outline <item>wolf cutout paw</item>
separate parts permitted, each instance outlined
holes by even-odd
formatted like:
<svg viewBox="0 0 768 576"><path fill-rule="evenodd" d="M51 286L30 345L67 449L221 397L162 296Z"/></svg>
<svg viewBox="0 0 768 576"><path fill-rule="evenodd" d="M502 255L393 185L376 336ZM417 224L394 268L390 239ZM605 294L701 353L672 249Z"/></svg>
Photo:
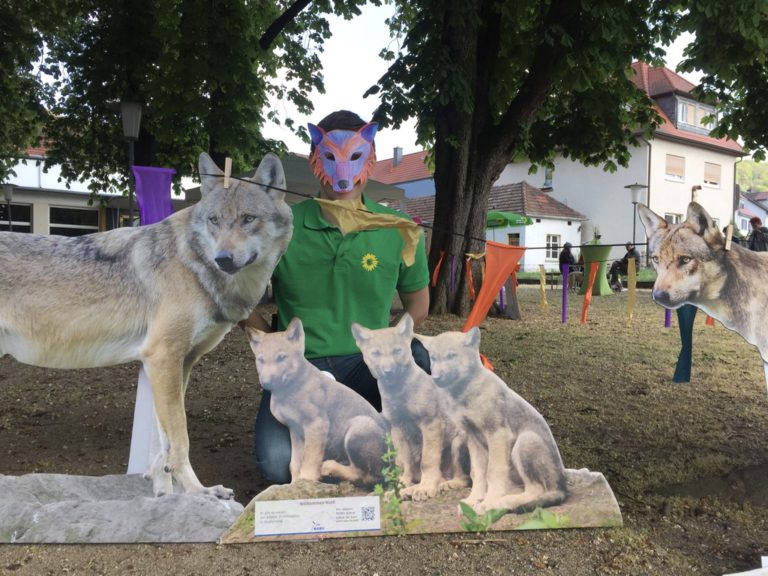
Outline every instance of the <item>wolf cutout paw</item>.
<svg viewBox="0 0 768 576"><path fill-rule="evenodd" d="M438 493L438 483L432 483L426 484L424 483L420 483L401 490L401 495L406 499L410 498L414 501L424 501L435 497Z"/></svg>

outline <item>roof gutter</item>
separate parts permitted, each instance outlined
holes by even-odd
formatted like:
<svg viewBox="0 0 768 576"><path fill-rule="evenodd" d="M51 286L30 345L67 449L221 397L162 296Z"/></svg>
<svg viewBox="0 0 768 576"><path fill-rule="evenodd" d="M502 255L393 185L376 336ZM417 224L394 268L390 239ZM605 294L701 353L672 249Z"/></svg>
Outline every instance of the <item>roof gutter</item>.
<svg viewBox="0 0 768 576"><path fill-rule="evenodd" d="M641 136L640 135L640 140L644 142L647 146L647 171L646 180L647 184L646 195L646 206L651 210L651 196L652 188L651 183L652 165L652 145L650 141ZM645 265L646 267L650 266L650 254L646 248L645 261L646 259ZM647 241L647 234L646 236L646 243Z"/></svg>
<svg viewBox="0 0 768 576"><path fill-rule="evenodd" d="M734 164L733 171L733 208L732 213L731 222L735 224L735 216L737 211L739 207L740 195L740 188L737 183L736 172L737 174L737 165L743 161L743 156L738 158Z"/></svg>

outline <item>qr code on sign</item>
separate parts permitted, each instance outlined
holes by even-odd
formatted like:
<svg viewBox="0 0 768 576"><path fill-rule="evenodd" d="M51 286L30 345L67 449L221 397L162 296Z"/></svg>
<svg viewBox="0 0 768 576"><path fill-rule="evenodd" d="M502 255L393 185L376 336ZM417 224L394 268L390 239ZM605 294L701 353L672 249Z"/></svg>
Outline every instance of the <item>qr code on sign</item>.
<svg viewBox="0 0 768 576"><path fill-rule="evenodd" d="M375 508L374 506L362 506L361 509L361 521L372 521L376 519Z"/></svg>

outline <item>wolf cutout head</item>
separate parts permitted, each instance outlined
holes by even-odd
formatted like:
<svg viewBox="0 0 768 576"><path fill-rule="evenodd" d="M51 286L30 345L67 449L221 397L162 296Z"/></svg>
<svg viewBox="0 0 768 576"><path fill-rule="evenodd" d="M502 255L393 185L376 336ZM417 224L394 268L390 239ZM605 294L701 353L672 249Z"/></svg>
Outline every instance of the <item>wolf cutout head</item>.
<svg viewBox="0 0 768 576"><path fill-rule="evenodd" d="M372 122L366 124L356 131L348 130L331 130L327 132L315 124L308 124L314 150L310 158L310 165L315 176L324 184L330 185L335 192L346 192L351 191L358 185L364 185L376 160L373 144L374 138L378 128L378 123Z"/></svg>

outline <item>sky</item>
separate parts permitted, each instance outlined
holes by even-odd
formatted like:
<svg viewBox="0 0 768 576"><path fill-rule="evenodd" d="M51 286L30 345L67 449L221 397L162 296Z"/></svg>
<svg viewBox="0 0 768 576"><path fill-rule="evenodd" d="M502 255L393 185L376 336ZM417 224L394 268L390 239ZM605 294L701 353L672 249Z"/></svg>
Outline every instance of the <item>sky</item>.
<svg viewBox="0 0 768 576"><path fill-rule="evenodd" d="M385 5L380 6L366 5L362 10L362 14L349 21L339 17L329 18L332 37L326 41L324 52L320 54L324 72L325 94L313 92L311 97L315 110L309 117L298 113L288 102L272 102L282 118L291 117L299 124L316 123L334 110L345 109L355 112L364 119L369 119L380 102L378 96L361 97L387 70L388 63L380 59L378 55L381 49L388 46L396 52L397 42L389 37L389 31L385 21L394 11L394 7ZM378 160L392 158L394 147L401 147L405 155L422 149L415 142L415 120L410 120L399 129L384 128L375 136ZM309 146L286 129L278 127L268 122L264 129L264 136L284 141L290 151L305 154L309 153ZM692 35L685 35L667 49L667 67L673 70L681 58L683 49L692 39ZM685 74L685 78L694 83L698 82L700 75Z"/></svg>

